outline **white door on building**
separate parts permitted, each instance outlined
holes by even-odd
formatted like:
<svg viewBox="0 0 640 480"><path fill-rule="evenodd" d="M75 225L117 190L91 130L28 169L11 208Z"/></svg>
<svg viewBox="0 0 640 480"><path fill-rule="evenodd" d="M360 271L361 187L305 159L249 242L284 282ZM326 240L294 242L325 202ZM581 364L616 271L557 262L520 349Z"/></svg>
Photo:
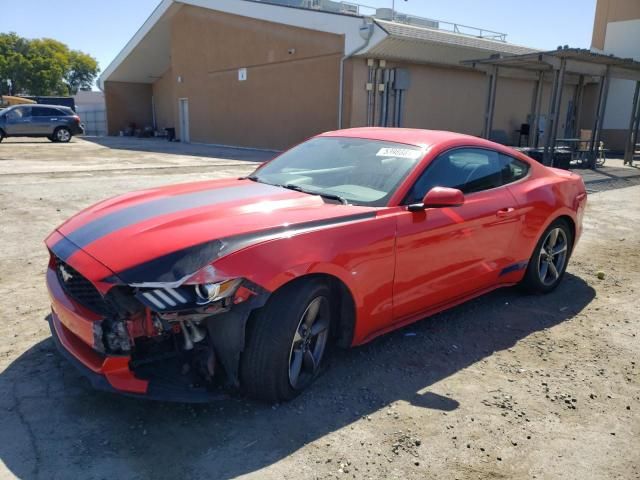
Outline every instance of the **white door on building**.
<svg viewBox="0 0 640 480"><path fill-rule="evenodd" d="M186 143L190 143L189 117L189 104L187 98L180 98L179 101L179 115L180 129L181 141Z"/></svg>

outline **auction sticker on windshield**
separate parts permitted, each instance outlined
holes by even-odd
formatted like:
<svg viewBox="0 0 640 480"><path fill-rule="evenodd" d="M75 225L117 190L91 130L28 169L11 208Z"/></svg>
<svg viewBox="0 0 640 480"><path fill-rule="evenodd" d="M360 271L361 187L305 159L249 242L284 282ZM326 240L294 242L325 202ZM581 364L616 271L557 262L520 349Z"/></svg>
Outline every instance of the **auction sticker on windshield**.
<svg viewBox="0 0 640 480"><path fill-rule="evenodd" d="M419 158L422 152L420 150L412 149L396 148L384 147L377 152L376 156L381 157L389 157L402 158L415 159Z"/></svg>

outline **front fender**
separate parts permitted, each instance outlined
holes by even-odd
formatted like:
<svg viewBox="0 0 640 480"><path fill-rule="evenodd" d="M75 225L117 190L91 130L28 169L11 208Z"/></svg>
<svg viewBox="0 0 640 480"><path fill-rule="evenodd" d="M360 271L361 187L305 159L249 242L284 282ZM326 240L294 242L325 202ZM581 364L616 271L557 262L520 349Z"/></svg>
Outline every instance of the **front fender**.
<svg viewBox="0 0 640 480"><path fill-rule="evenodd" d="M383 215L359 221L306 232L257 244L231 254L214 263L215 270L226 277L244 277L272 293L291 281L309 274L324 274L333 276L340 280L352 294L356 310L356 326L354 343L359 343L366 335L391 323L393 276L395 265L394 253L396 221L392 215Z"/></svg>

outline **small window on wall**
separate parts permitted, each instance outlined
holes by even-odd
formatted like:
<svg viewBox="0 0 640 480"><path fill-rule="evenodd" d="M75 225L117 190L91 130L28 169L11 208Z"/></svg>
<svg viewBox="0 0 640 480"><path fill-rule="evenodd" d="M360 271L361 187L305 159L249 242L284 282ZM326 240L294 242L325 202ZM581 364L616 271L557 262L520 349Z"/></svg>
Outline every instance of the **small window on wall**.
<svg viewBox="0 0 640 480"><path fill-rule="evenodd" d="M504 154L500 154L500 161L502 165L502 184L508 184L517 181L527 176L530 167L527 163Z"/></svg>

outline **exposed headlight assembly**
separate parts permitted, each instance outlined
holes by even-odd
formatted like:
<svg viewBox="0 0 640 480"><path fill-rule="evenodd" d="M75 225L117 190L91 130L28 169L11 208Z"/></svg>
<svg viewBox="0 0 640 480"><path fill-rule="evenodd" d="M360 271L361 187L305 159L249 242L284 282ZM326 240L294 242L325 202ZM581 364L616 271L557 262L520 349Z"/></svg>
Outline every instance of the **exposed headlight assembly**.
<svg viewBox="0 0 640 480"><path fill-rule="evenodd" d="M232 279L221 282L201 284L195 286L196 302L199 305L205 305L228 297L234 294L238 288L241 282L241 279Z"/></svg>
<svg viewBox="0 0 640 480"><path fill-rule="evenodd" d="M152 310L158 312L173 312L197 309L230 297L237 291L242 281L241 278L193 285L186 285L176 288L157 288L139 289L136 294L136 297Z"/></svg>

